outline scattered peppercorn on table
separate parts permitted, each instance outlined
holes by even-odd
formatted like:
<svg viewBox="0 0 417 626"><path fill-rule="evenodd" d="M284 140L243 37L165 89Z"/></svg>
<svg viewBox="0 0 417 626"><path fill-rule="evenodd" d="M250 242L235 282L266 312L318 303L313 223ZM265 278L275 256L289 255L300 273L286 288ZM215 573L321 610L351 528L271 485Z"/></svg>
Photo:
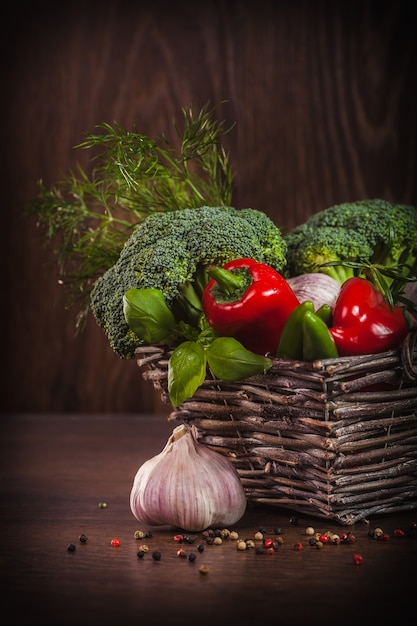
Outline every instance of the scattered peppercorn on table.
<svg viewBox="0 0 417 626"><path fill-rule="evenodd" d="M36 624L60 626L153 624L209 625L221 621L243 626L270 621L285 626L351 624L370 615L377 625L399 623L414 611L417 576L417 510L376 517L349 527L286 510L251 505L237 525L198 533L187 533L178 528L141 526L134 518L129 508L129 495L137 468L147 459L160 452L174 425L163 415L46 415L3 415L1 421L2 471L1 494L3 611L0 623L8 626Z"/></svg>

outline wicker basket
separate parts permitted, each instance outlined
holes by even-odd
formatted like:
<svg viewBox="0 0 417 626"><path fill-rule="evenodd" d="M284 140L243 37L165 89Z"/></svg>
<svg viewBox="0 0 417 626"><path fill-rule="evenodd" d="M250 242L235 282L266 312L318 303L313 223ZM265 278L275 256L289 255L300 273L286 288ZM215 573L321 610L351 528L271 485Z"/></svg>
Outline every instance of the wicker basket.
<svg viewBox="0 0 417 626"><path fill-rule="evenodd" d="M249 502L267 504L337 521L347 526L373 515L417 508L417 331L408 336L400 348L379 354L323 360L310 363L275 358L272 369L265 374L248 379L240 383L229 383L208 377L193 397L171 413L170 418L197 426L199 440L228 456L237 468ZM136 355L143 376L159 389L163 400L169 404L167 389L167 370L170 350L154 346L138 348Z"/></svg>

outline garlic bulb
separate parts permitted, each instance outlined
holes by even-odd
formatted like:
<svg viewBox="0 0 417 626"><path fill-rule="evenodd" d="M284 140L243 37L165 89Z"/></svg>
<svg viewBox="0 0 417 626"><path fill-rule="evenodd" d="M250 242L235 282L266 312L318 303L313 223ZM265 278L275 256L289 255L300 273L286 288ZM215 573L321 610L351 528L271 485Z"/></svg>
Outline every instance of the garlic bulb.
<svg viewBox="0 0 417 626"><path fill-rule="evenodd" d="M315 310L319 309L324 304L328 304L333 309L341 288L341 284L334 278L324 273L317 272L317 273L303 274L286 279L289 285L290 285L300 302L309 300L313 302Z"/></svg>
<svg viewBox="0 0 417 626"><path fill-rule="evenodd" d="M139 469L135 477L130 497L130 505L132 513L138 521L154 526L168 524L189 531L200 531L212 526L220 526L225 527L238 521L244 514L246 507L246 496L236 469L226 457L202 444L197 441L195 428L181 424L174 429L161 453L145 462Z"/></svg>

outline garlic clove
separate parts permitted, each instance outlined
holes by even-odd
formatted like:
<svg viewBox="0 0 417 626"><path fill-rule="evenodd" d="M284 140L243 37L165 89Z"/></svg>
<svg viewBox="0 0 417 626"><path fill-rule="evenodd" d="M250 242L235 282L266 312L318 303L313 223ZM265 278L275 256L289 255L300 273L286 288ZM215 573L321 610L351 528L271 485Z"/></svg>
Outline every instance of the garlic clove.
<svg viewBox="0 0 417 626"><path fill-rule="evenodd" d="M247 499L237 471L230 461L223 455L198 442L196 428L181 424L174 429L161 453L145 462L139 469L134 479L130 497L130 505L132 513L138 521L154 526L167 524L194 532L203 530L211 526L226 526L236 523L243 515L246 509Z"/></svg>

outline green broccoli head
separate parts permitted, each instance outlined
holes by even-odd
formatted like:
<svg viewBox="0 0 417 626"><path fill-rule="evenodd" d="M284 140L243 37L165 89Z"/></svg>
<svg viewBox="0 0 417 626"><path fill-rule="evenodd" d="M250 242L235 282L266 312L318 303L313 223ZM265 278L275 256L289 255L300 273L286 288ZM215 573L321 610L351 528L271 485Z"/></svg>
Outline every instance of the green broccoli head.
<svg viewBox="0 0 417 626"><path fill-rule="evenodd" d="M204 207L152 214L136 227L125 244L116 263L95 283L90 296L90 306L98 323L104 330L114 351L122 358L132 358L136 347L141 343L140 338L133 336L125 321L123 311L123 295L131 287L160 289L177 319L195 325L201 313L201 294L208 280L206 269L212 263L222 264L237 258L248 257L268 264L278 271L283 269L286 259L286 245L280 230L265 213L252 209L239 210L232 207Z"/></svg>
<svg viewBox="0 0 417 626"><path fill-rule="evenodd" d="M300 269L305 270L319 264L314 262L315 254L318 260L325 258L330 261L376 262L386 267L390 267L405 263L410 267L403 270L404 275L415 273L417 265L417 209L411 206L395 204L379 199L372 199L335 205L313 215L302 225L294 228L285 238L288 248L286 274L302 273ZM341 282L352 274L354 270L340 267L322 268L318 271L332 272Z"/></svg>
<svg viewBox="0 0 417 626"><path fill-rule="evenodd" d="M372 250L371 261L375 261L379 258L379 262L389 265L398 264L404 252L410 253L411 257L414 262L417 255L417 208L407 205L393 204L381 199L373 199L335 205L310 217L309 223L316 228L326 226L332 227L336 226L352 230L364 236Z"/></svg>
<svg viewBox="0 0 417 626"><path fill-rule="evenodd" d="M351 261L365 261L370 258L372 251L365 237L361 234L347 228L324 226L316 229L307 224L303 224L294 229L286 238L287 246L287 264L286 273L291 276L308 273L321 272L333 277L341 283L353 275L353 269L340 265L321 267L326 263L337 263Z"/></svg>

